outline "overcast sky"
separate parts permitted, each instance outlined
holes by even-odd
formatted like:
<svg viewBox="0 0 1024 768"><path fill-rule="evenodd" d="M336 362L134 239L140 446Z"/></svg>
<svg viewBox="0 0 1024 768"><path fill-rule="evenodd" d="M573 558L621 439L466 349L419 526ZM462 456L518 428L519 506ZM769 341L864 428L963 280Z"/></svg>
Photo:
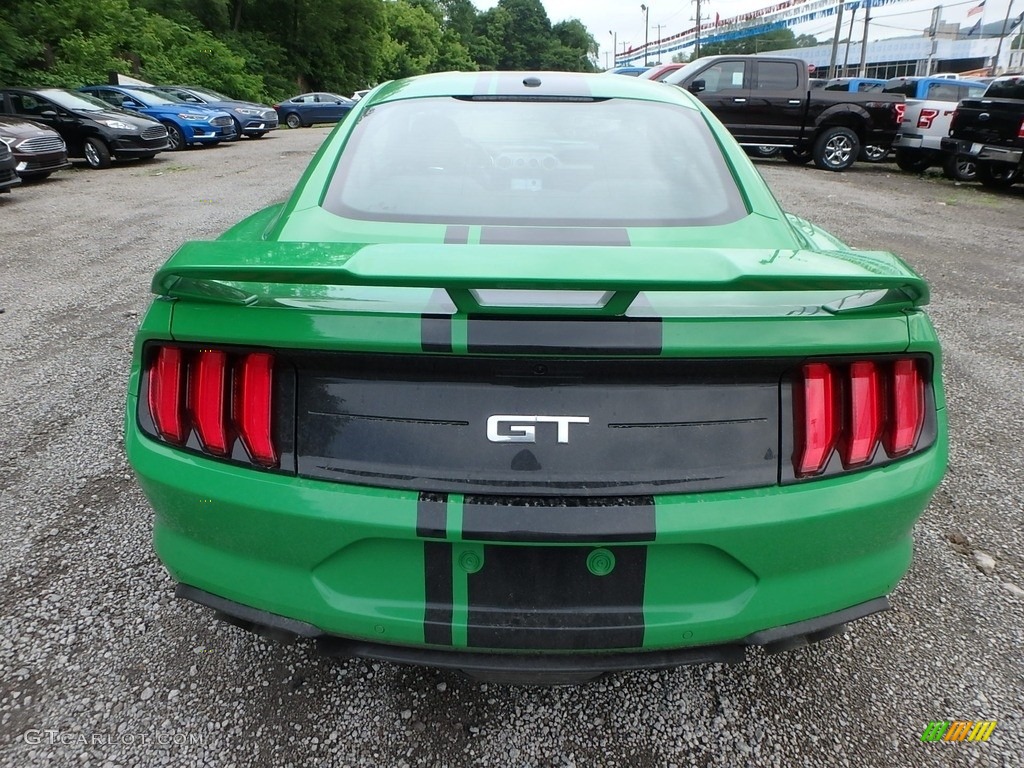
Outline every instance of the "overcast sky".
<svg viewBox="0 0 1024 768"><path fill-rule="evenodd" d="M600 64L606 63L604 53L611 50L614 31L620 52L624 41L630 47L644 44L645 22L640 0L541 0L552 23L576 17L584 24L601 47ZM876 39L920 34L929 23L932 7L943 5L942 19L947 22L966 24L968 11L982 0L960 0L940 3L935 0L907 0L873 9L869 38ZM649 40L656 40L660 23L664 37L690 28L694 24L695 4L691 2L652 0L649 5ZM706 18L713 19L716 11L723 19L775 4L780 0L702 0L701 11ZM831 39L835 21L826 19L808 24L794 30L798 34L811 34L821 39ZM1010 0L985 0L984 23L1004 20ZM859 39L863 33L863 10L859 10L854 29L854 39ZM1013 0L1013 18L1024 10L1024 0ZM474 0L478 8L485 9L496 4L487 0ZM847 11L843 26L848 28L850 15ZM976 14L969 18L972 24L980 17Z"/></svg>

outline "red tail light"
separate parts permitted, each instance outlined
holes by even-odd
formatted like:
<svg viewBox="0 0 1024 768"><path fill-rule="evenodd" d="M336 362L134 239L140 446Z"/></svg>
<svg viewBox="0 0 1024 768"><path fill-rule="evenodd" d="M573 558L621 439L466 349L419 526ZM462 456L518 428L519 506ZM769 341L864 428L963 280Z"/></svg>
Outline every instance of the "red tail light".
<svg viewBox="0 0 1024 768"><path fill-rule="evenodd" d="M796 389L796 420L798 454L796 464L798 475L813 475L823 470L833 451L837 436L836 401L831 368L825 363L813 363L804 366L802 385Z"/></svg>
<svg viewBox="0 0 1024 768"><path fill-rule="evenodd" d="M154 359L149 372L148 405L158 434L170 443L183 444L187 436L183 411L183 349L171 346L160 347Z"/></svg>
<svg viewBox="0 0 1024 768"><path fill-rule="evenodd" d="M273 356L263 353L254 353L245 356L236 368L234 398L234 418L244 445L254 462L267 466L275 466L278 460L272 439L272 412Z"/></svg>
<svg viewBox="0 0 1024 768"><path fill-rule="evenodd" d="M203 448L209 452L218 455L228 455L229 449L225 391L226 387L227 357L225 352L217 350L201 350L194 357L189 367L189 389L188 393L189 413Z"/></svg>
<svg viewBox="0 0 1024 768"><path fill-rule="evenodd" d="M890 408L890 423L886 438L886 449L890 456L897 456L907 453L915 446L922 428L924 416L924 384L917 366L914 360L899 360L893 365L892 394Z"/></svg>
<svg viewBox="0 0 1024 768"><path fill-rule="evenodd" d="M843 444L842 457L844 466L851 467L866 464L871 458L880 439L883 422L883 401L881 381L877 367L874 362L855 362L850 366L847 420L844 431L845 439Z"/></svg>
<svg viewBox="0 0 1024 768"><path fill-rule="evenodd" d="M837 448L845 470L856 468L878 461L903 456L918 446L926 419L925 382L920 361L911 357L892 361L861 360L848 364L811 363L804 365L794 387L794 467L797 477L809 477L824 472ZM878 450L880 441L885 451L882 455Z"/></svg>
<svg viewBox="0 0 1024 768"><path fill-rule="evenodd" d="M1024 139L1024 121L1023 119L1018 129L1017 139Z"/></svg>
<svg viewBox="0 0 1024 768"><path fill-rule="evenodd" d="M919 114L919 118L917 123L917 127L925 129L931 128L933 121L939 114L939 110L931 108L923 108Z"/></svg>
<svg viewBox="0 0 1024 768"><path fill-rule="evenodd" d="M898 125L902 124L904 118L906 106L905 103L896 103L894 106L897 126Z"/></svg>
<svg viewBox="0 0 1024 768"><path fill-rule="evenodd" d="M148 369L146 400L156 433L160 438L177 445L185 445L193 429L203 452L222 457L230 456L238 436L253 463L269 467L278 466L278 455L273 438L273 356L266 353L233 354L223 350L205 349L192 352L173 345L160 345L152 356ZM232 396L229 410L229 392Z"/></svg>

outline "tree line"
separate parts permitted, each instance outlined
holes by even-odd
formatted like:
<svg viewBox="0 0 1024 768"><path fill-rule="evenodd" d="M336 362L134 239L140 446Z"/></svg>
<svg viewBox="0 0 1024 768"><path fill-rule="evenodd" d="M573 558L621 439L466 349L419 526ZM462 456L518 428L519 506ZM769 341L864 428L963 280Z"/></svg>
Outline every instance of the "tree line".
<svg viewBox="0 0 1024 768"><path fill-rule="evenodd" d="M470 0L3 0L0 4L0 85L73 87L106 81L111 71L153 82L203 85L239 98L270 102L307 89L346 93L386 80L435 71L503 69L594 71L599 47L582 22L574 18L552 24L540 0L500 0L490 9L480 12Z"/></svg>

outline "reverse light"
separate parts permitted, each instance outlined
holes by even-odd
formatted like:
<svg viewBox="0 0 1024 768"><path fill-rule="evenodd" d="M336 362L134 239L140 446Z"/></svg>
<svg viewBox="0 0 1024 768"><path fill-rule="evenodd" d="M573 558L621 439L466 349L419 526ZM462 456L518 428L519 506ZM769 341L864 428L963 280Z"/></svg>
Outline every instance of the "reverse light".
<svg viewBox="0 0 1024 768"><path fill-rule="evenodd" d="M926 388L921 359L901 358L893 360L860 360L849 363L807 363L801 369L793 388L794 434L793 468L798 479L824 473L837 451L844 471L907 455L919 446L926 418Z"/></svg>
<svg viewBox="0 0 1024 768"><path fill-rule="evenodd" d="M822 363L804 365L802 381L796 391L796 417L797 445L800 452L796 462L799 475L813 475L823 470L835 446L837 435L836 400L832 370L829 365Z"/></svg>
<svg viewBox="0 0 1024 768"><path fill-rule="evenodd" d="M873 455L880 438L883 424L883 401L880 375L876 363L868 361L860 361L850 365L848 406L842 453L843 464L848 468L868 463Z"/></svg>

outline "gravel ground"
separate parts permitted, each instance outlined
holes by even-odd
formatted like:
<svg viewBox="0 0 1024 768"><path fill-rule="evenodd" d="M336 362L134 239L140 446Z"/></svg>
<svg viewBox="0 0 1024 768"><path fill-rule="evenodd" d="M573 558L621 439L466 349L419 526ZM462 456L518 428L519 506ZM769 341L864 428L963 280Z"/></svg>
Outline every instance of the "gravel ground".
<svg viewBox="0 0 1024 768"><path fill-rule="evenodd" d="M183 240L213 237L237 219L286 195L327 130L279 131L260 141L174 154L101 172L76 169L0 197L0 447L0 766L37 766L580 765L685 766L1021 766L1024 762L1022 718L1024 573L1024 430L1023 187L1001 195L931 176L907 176L884 164L833 174L767 160L758 165L786 208L818 222L856 247L895 250L926 275L933 289L932 315L943 340L952 437L950 473L917 527L914 566L893 596L894 611L857 623L847 634L811 648L771 657L755 652L745 663L617 675L581 688L491 687L440 671L320 658L306 645L277 646L215 621L210 612L172 598L172 583L153 555L149 541L152 514L123 457L121 420L131 344L156 266ZM988 744L924 744L918 739L928 721L955 718L999 721Z"/></svg>

